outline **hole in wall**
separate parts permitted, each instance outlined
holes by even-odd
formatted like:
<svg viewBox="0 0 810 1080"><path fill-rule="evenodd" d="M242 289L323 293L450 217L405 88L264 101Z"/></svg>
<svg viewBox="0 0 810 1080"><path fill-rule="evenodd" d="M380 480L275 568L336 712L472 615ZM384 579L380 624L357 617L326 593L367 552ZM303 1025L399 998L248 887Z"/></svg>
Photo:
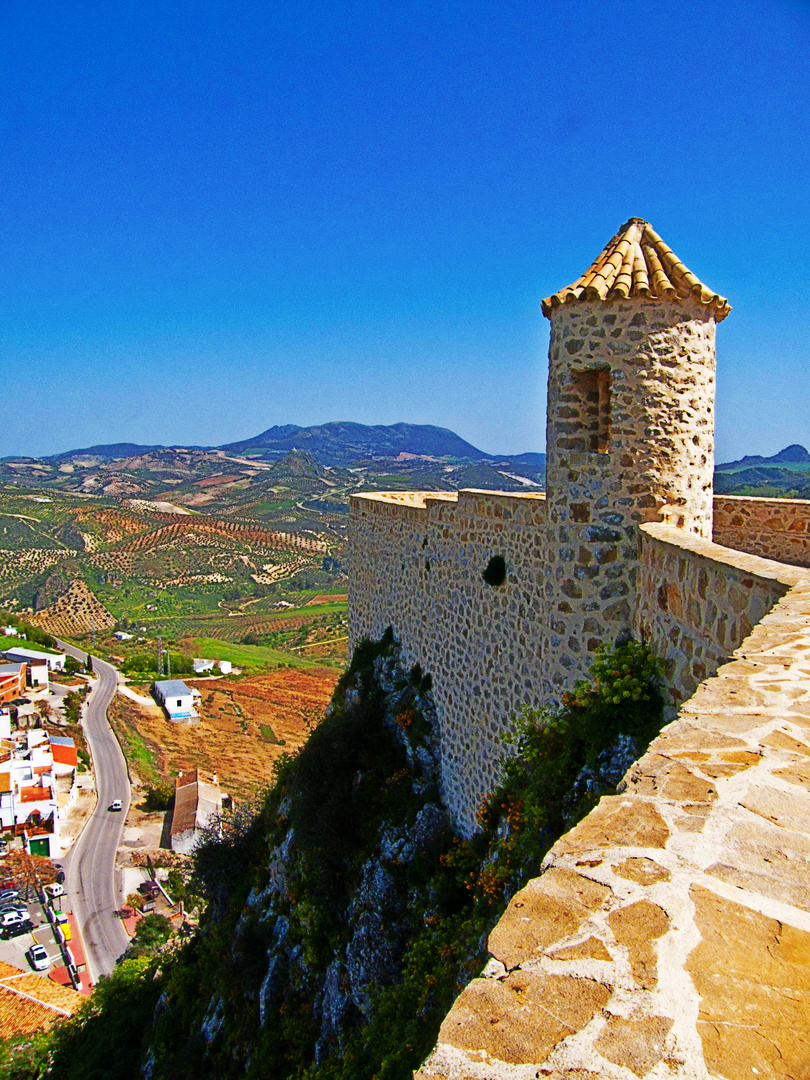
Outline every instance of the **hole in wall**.
<svg viewBox="0 0 810 1080"><path fill-rule="evenodd" d="M491 557L487 566L482 573L483 580L490 586L497 587L503 584L506 578L506 564L503 556L496 555Z"/></svg>

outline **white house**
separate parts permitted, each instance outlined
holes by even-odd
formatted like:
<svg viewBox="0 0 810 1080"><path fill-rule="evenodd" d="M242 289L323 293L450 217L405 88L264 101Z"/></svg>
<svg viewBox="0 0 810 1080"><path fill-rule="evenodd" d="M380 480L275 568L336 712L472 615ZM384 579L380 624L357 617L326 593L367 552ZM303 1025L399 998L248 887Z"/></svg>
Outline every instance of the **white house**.
<svg viewBox="0 0 810 1080"><path fill-rule="evenodd" d="M213 670L215 661L201 658L194 658L192 662L194 672L197 674L204 674Z"/></svg>
<svg viewBox="0 0 810 1080"><path fill-rule="evenodd" d="M179 680L163 680L155 682L153 687L155 695L166 711L170 720L192 719L198 715L194 708L194 692L183 682Z"/></svg>
<svg viewBox="0 0 810 1080"><path fill-rule="evenodd" d="M22 647L15 646L4 653L6 659L14 663L28 663L33 659L46 661L49 669L53 671L60 671L64 669L66 655L62 653L43 652Z"/></svg>
<svg viewBox="0 0 810 1080"><path fill-rule="evenodd" d="M116 631L113 636L120 641L128 641L133 639L134 635L123 631Z"/></svg>
<svg viewBox="0 0 810 1080"><path fill-rule="evenodd" d="M8 771L0 771L0 826L4 829L12 828L15 824L14 805L14 801L12 787L12 778L10 770Z"/></svg>
<svg viewBox="0 0 810 1080"><path fill-rule="evenodd" d="M220 670L223 674L227 674L231 673L232 669L232 665L231 661L225 660L219 660L219 666Z"/></svg>
<svg viewBox="0 0 810 1080"><path fill-rule="evenodd" d="M32 687L43 686L47 688L49 684L49 667L47 661L43 659L36 659L32 657L27 662L29 680Z"/></svg>
<svg viewBox="0 0 810 1080"><path fill-rule="evenodd" d="M14 626L4 626L0 627L0 631L4 636L11 637L19 637L20 635L18 629Z"/></svg>

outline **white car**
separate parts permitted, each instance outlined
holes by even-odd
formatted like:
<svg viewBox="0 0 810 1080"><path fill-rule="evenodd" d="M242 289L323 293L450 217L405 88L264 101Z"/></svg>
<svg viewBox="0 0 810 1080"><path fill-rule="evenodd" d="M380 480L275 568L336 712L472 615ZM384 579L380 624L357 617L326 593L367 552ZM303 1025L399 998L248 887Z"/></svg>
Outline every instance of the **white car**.
<svg viewBox="0 0 810 1080"><path fill-rule="evenodd" d="M109 810L112 811L122 811L122 800L118 799L114 799L110 805Z"/></svg>
<svg viewBox="0 0 810 1080"><path fill-rule="evenodd" d="M65 892L64 887L62 884L55 882L45 886L45 892L52 898L63 896Z"/></svg>
<svg viewBox="0 0 810 1080"><path fill-rule="evenodd" d="M35 970L40 971L46 970L50 965L50 959L45 949L41 944L35 943L28 950L27 955L32 966Z"/></svg>
<svg viewBox="0 0 810 1080"><path fill-rule="evenodd" d="M27 910L8 910L0 914L0 927L4 928L13 926L26 921L28 918L28 914Z"/></svg>

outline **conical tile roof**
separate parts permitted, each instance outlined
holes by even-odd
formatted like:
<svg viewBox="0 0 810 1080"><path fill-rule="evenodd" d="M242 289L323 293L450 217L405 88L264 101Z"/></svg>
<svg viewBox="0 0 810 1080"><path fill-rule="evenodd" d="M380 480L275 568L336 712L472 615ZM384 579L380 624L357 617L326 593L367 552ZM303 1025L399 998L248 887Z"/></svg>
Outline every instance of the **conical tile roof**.
<svg viewBox="0 0 810 1080"><path fill-rule="evenodd" d="M732 310L727 300L703 284L675 255L646 221L640 218L631 218L610 241L591 266L577 281L542 301L542 311L548 317L560 306L578 301L665 297L671 299L692 299L711 308L718 323Z"/></svg>

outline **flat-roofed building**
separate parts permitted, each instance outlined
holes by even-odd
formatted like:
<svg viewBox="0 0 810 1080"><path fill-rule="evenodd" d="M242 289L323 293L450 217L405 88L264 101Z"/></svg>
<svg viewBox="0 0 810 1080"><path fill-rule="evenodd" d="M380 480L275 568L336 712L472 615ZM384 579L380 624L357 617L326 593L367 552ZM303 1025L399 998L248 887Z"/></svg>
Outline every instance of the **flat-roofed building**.
<svg viewBox="0 0 810 1080"><path fill-rule="evenodd" d="M154 693L166 711L170 720L177 720L190 719L197 716L194 706L194 693L182 680L163 680L154 682Z"/></svg>
<svg viewBox="0 0 810 1080"><path fill-rule="evenodd" d="M28 682L31 687L39 687L43 686L47 688L49 684L49 667L46 659L39 659L32 657L27 660L28 676Z"/></svg>

